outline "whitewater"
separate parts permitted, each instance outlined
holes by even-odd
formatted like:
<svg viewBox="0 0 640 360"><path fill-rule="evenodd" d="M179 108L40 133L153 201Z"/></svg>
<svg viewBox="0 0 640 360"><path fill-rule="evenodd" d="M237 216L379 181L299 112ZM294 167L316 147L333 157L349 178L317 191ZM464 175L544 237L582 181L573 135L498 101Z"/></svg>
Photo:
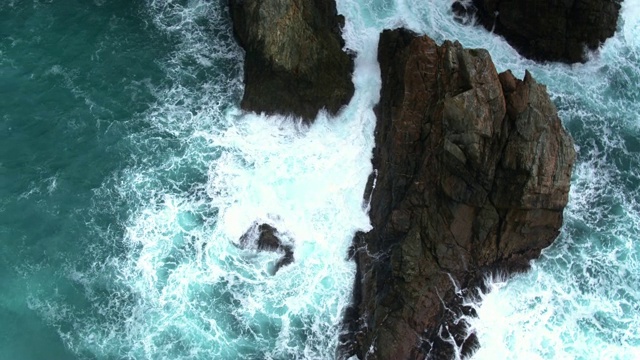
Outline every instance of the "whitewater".
<svg viewBox="0 0 640 360"><path fill-rule="evenodd" d="M503 39L480 28L454 22L448 1L388 0L337 0L338 11L345 16L345 47L355 53L354 98L335 118L321 112L311 128L291 118L244 113L237 107L242 94L242 51L233 39L225 1L187 0L149 0L140 2L97 0L84 4L12 0L0 5L0 80L2 118L0 132L0 359L333 359L344 307L349 303L356 265L346 258L354 233L371 229L363 193L369 173L380 81L376 50L380 31L403 26L441 42L449 39L489 51L499 71L510 69L521 79L526 68L549 90L564 125L574 138L578 156L561 236L532 263L532 271L510 279L488 278L491 292L469 300L479 317L467 319L482 344L472 359L640 359L640 123L640 0L624 0L617 33L583 65L541 64L520 57ZM294 250L295 262L272 274L280 254L239 248L239 239L254 222L272 224Z"/></svg>

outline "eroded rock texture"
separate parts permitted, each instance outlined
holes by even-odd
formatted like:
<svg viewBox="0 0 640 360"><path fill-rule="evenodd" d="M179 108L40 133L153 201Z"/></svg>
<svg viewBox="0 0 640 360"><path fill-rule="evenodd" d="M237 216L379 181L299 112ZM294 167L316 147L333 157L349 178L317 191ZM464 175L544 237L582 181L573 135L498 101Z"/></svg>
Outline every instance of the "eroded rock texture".
<svg viewBox="0 0 640 360"><path fill-rule="evenodd" d="M353 305L346 313L347 327L340 356L357 355L362 359L450 359L454 351L451 341L466 354L476 345L474 335L465 336L464 323L454 321L462 314L472 312L460 303L467 290L481 285L484 274L499 271L510 273L526 270L533 259L556 238L562 223L575 155L572 140L564 129L544 86L539 84L527 72L523 81L517 79L509 72L498 74L487 51L480 49L463 49L459 43L445 42L441 47L426 36L419 37L405 30L395 30L382 33L378 51L382 80L381 100L376 109L377 121L373 163L378 175L372 192L370 214L373 230L354 239L354 257L358 266Z"/></svg>
<svg viewBox="0 0 640 360"><path fill-rule="evenodd" d="M621 0L472 0L472 5L463 5L471 1L454 2L453 10L458 14L465 13L475 13L482 24L488 29L501 35L524 56L537 60L561 61L570 63L583 62L585 49L595 50L607 39L613 35L616 30Z"/></svg>
<svg viewBox="0 0 640 360"><path fill-rule="evenodd" d="M236 37L246 52L244 71L245 92L241 104L242 109L259 113L295 115L309 121L314 119L320 109L325 108L333 115L352 98L354 88L351 80L353 69L353 59L342 50L343 42L341 35L342 16L338 16L334 0L230 0L229 4Z"/></svg>

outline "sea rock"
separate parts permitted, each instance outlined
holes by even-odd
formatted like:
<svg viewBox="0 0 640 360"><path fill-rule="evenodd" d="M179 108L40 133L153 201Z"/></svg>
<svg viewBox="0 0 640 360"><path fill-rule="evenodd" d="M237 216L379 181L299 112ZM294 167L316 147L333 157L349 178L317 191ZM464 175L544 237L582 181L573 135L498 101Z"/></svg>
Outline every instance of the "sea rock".
<svg viewBox="0 0 640 360"><path fill-rule="evenodd" d="M524 56L536 60L561 61L571 63L585 61L585 49L595 50L607 39L615 33L619 14L621 0L475 0L456 1L451 8L461 19L466 15L476 15L482 25L489 30L501 35Z"/></svg>
<svg viewBox="0 0 640 360"><path fill-rule="evenodd" d="M241 248L282 253L282 257L277 261L272 271L272 275L276 273L281 267L291 264L294 260L294 255L292 246L288 244L284 244L278 236L278 230L274 227L268 224L261 224L255 223L240 237L240 246Z"/></svg>
<svg viewBox="0 0 640 360"><path fill-rule="evenodd" d="M353 58L342 50L344 43L340 33L345 19L338 15L334 0L228 0L236 38L245 51L244 76L245 90L241 105L243 110L273 114L294 115L308 121L313 120L320 109L325 108L330 114L334 114L351 99L354 89L352 81Z"/></svg>
<svg viewBox="0 0 640 360"><path fill-rule="evenodd" d="M474 310L463 305L463 297L472 295L488 273L510 274L528 269L530 260L537 257L558 235L568 197L570 178L575 157L572 139L564 129L544 86L536 82L528 71L522 80L516 79L510 71L498 74L487 51L482 49L465 49L457 42L446 41L440 46L427 36L418 36L405 30L386 31L381 35L378 52L382 81L380 102L375 109L377 117L373 163L377 176L371 195L370 216L373 230L355 236L352 255L357 264L352 306L345 313L345 328L338 356L344 358L355 355L362 359L450 359L456 350L468 355L477 344L475 334L467 334L462 316L472 315Z"/></svg>

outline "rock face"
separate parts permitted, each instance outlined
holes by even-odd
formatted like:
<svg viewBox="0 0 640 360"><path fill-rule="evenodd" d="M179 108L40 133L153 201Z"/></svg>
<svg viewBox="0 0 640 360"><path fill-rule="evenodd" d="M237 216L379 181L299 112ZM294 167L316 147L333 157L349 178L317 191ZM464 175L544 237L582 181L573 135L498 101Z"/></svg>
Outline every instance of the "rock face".
<svg viewBox="0 0 640 360"><path fill-rule="evenodd" d="M235 36L246 52L244 72L245 92L240 106L245 110L273 114L284 114L297 116L309 121L314 119L320 109L325 108L333 115L352 98L354 87L351 80L353 69L353 59L342 50L343 44L341 29L344 19L337 15L335 1L317 0L228 0L234 27Z"/></svg>
<svg viewBox="0 0 640 360"><path fill-rule="evenodd" d="M467 13L476 13L479 20L488 29L501 35L524 56L537 60L561 61L571 63L584 61L584 48L594 50L615 33L617 24L621 0L472 0L473 5L463 5L463 1L453 4L453 11L458 14Z"/></svg>
<svg viewBox="0 0 640 360"><path fill-rule="evenodd" d="M354 303L345 313L346 325L340 357L356 355L361 359L450 359L458 349L468 354L477 343L474 334L466 336L464 321L457 321L461 315L473 313L462 304L462 297L471 294L468 290L482 285L483 276L495 272L511 273L528 269L530 261L555 239L562 224L564 207L567 203L571 172L575 157L572 139L565 131L544 86L537 83L527 71L523 81L515 78L509 71L498 74L487 51L480 49L463 49L459 43L445 42L441 47L426 36L419 37L405 30L393 30L381 34L378 53L382 79L381 100L376 108L377 122L373 163L377 176L371 195L370 217L374 230L355 236L353 256L358 265L354 290Z"/></svg>

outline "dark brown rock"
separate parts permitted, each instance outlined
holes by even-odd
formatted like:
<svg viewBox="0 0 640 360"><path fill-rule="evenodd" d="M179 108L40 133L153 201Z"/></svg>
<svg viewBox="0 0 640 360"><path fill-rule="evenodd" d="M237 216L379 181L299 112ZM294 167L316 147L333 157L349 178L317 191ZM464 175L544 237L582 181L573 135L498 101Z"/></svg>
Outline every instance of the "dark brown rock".
<svg viewBox="0 0 640 360"><path fill-rule="evenodd" d="M375 110L377 115L373 164L378 176L371 194L370 217L373 227L369 233L356 235L352 255L358 265L354 290L354 303L345 314L346 326L340 356L358 355L360 359L450 359L454 353L452 342L464 353L471 353L478 342L474 334L467 335L464 321L457 321L463 315L473 315L473 309L463 306L462 297L473 295L485 275L499 271L507 274L528 269L530 260L537 257L558 235L568 197L571 171L575 156L572 140L564 129L544 86L537 83L528 72L521 81L508 72L498 75L487 50L463 49L460 44L446 41L440 46L426 36L419 37L405 30L393 30L381 34L378 53L382 79L381 99Z"/></svg>
<svg viewBox="0 0 640 360"><path fill-rule="evenodd" d="M259 224L255 223L240 237L240 247L264 251L279 252L283 254L283 255L276 263L272 272L273 275L282 267L291 264L294 260L293 249L291 245L285 244L279 239L277 229L267 224Z"/></svg>
<svg viewBox="0 0 640 360"><path fill-rule="evenodd" d="M325 108L333 115L352 98L354 87L352 81L353 59L342 50L341 26L345 20L337 14L334 0L230 0L229 4L236 38L246 52L244 70L245 90L241 105L244 110L272 114L282 114L298 116L308 121L313 120L320 109Z"/></svg>
<svg viewBox="0 0 640 360"><path fill-rule="evenodd" d="M455 2L452 9L459 18L464 14L477 16L479 22L489 30L501 35L524 56L537 60L561 61L571 63L585 61L584 55L585 49L595 50L607 39L615 33L620 9L620 0L473 0L471 4L467 2Z"/></svg>

